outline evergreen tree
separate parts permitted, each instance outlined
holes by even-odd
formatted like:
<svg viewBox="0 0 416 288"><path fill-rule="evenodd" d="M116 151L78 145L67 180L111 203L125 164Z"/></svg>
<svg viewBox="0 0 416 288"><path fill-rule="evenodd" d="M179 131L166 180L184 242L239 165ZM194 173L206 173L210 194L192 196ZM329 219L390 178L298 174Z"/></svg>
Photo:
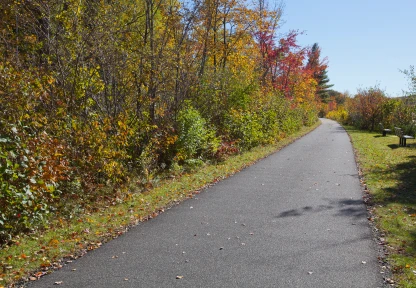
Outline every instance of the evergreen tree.
<svg viewBox="0 0 416 288"><path fill-rule="evenodd" d="M327 75L327 71L325 68L320 74L316 75L316 79L318 83L317 92L317 94L325 104L326 103L328 102L330 97L329 90L333 85L334 84L328 84L329 80L330 81Z"/></svg>
<svg viewBox="0 0 416 288"><path fill-rule="evenodd" d="M311 49L309 56L308 62L306 67L311 70L313 74L313 78L316 80L318 85L316 94L320 98L322 102L327 103L330 97L329 93L329 89L334 85L328 84L330 80L329 79L327 73L327 65L325 59L320 62L320 48L318 43L314 43Z"/></svg>

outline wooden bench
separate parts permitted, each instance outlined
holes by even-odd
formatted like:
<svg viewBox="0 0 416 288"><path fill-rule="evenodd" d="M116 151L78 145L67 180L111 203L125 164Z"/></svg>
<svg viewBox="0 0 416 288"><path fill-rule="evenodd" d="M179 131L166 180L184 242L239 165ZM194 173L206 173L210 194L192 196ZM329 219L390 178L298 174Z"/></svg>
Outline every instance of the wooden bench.
<svg viewBox="0 0 416 288"><path fill-rule="evenodd" d="M400 140L399 142L399 146L405 147L406 145L406 140L409 139L415 139L415 137L408 135L404 135L404 134L401 128L397 127L395 127L395 132L396 136L398 136Z"/></svg>
<svg viewBox="0 0 416 288"><path fill-rule="evenodd" d="M387 132L391 132L391 129L385 129L382 123L379 123L379 126L383 136L386 136Z"/></svg>

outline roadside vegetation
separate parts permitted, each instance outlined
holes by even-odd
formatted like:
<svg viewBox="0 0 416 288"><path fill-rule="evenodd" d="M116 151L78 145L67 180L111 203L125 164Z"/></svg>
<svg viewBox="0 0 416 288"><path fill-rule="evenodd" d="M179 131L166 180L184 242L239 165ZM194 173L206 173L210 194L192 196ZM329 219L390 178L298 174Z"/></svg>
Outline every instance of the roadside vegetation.
<svg viewBox="0 0 416 288"><path fill-rule="evenodd" d="M332 111L327 112L327 117L338 121L344 126L351 137L366 188L371 198L369 204L374 217L370 220L375 222L376 226L380 231L380 244L385 246L387 253L386 257L392 270L395 283L402 287L416 287L416 146L416 140L407 140L407 147L399 146L399 139L395 134L394 127L400 127L405 134L416 137L416 79L413 67L402 72L408 76L410 93L406 96L394 98L387 97L383 91L377 87L362 89L353 97L339 93L333 99ZM383 127L392 130L386 137L382 136L380 122Z"/></svg>
<svg viewBox="0 0 416 288"><path fill-rule="evenodd" d="M53 219L45 229L36 231L26 235L16 236L9 245L4 246L0 251L0 262L3 267L0 279L0 287L23 281L34 281L60 267L69 261L74 260L91 250L97 249L104 243L125 233L130 227L153 218L170 207L188 198L194 197L207 187L239 171L261 159L273 153L319 126L320 122L316 122L313 126L303 128L278 143L258 146L245 153L231 156L225 161L215 164L205 164L172 174L170 178L158 181L155 186L143 192L133 181L131 185L132 193L123 201L110 202L106 201L96 202L89 212L80 214L74 219L61 218Z"/></svg>
<svg viewBox="0 0 416 288"><path fill-rule="evenodd" d="M281 36L278 30L282 13L281 7L268 8L267 1L185 1L124 0L115 2L74 0L58 1L33 0L29 1L0 1L0 238L1 254L0 286L25 276L27 271L41 267L45 270L59 266L59 257L76 254L83 249L92 249L121 231L130 223L143 220L195 190L244 166L222 170L233 161L247 163L270 152L259 152L268 145L280 145L304 129L317 124L317 114L324 115L328 108L328 92L327 59L321 56L318 44L308 47L299 46L296 39L301 33L293 31ZM186 180L190 171L202 180ZM251 153L258 155L250 160L243 160ZM167 191L164 183L170 183L171 190ZM190 187L190 181L199 184Z"/></svg>

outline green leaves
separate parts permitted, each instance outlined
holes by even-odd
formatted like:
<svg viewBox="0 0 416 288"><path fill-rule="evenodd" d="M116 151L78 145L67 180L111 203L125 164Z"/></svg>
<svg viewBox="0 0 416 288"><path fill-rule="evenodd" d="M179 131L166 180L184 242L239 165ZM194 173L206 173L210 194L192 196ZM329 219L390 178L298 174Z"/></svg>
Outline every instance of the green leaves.
<svg viewBox="0 0 416 288"><path fill-rule="evenodd" d="M209 128L204 118L202 118L198 111L188 104L178 113L178 139L176 143L178 151L178 155L177 156L178 160L183 160L197 158L204 155L207 156L214 155L218 148L220 143L215 134L215 130Z"/></svg>

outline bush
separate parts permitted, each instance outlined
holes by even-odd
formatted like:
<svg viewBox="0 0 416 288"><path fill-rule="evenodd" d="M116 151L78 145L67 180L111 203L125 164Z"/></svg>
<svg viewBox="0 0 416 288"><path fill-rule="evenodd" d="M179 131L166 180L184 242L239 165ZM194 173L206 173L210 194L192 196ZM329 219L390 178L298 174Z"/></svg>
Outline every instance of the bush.
<svg viewBox="0 0 416 288"><path fill-rule="evenodd" d="M348 120L348 113L343 106L339 106L338 105L337 110L329 111L326 116L328 118L336 121L342 124L346 124Z"/></svg>
<svg viewBox="0 0 416 288"><path fill-rule="evenodd" d="M256 113L252 112L232 109L226 117L225 125L228 133L233 140L237 140L240 148L244 150L248 150L260 144L264 137L262 126L259 118Z"/></svg>
<svg viewBox="0 0 416 288"><path fill-rule="evenodd" d="M288 135L292 134L297 131L302 127L303 123L303 114L300 108L293 108L286 111L285 116L281 121L281 129L284 133Z"/></svg>
<svg viewBox="0 0 416 288"><path fill-rule="evenodd" d="M72 171L65 156L67 148L65 144L51 137L45 132L37 133L33 132L26 126L11 125L0 122L0 197L0 243L7 241L15 234L22 231L33 229L48 221L47 216L50 212L55 210L63 193L61 189L62 184L70 180Z"/></svg>
<svg viewBox="0 0 416 288"><path fill-rule="evenodd" d="M177 124L178 126L178 138L176 143L177 151L177 160L184 160L197 158L201 157L206 158L212 157L216 152L220 144L219 140L216 136L215 130L209 127L205 119L201 116L199 112L188 103L187 103L183 109L178 114Z"/></svg>
<svg viewBox="0 0 416 288"><path fill-rule="evenodd" d="M377 87L373 88L363 89L359 90L357 96L356 94L354 98L347 102L347 106L349 117L348 124L350 124L361 129L371 130L378 129L378 123L382 122L383 118L383 105L388 99L385 95L383 91Z"/></svg>

